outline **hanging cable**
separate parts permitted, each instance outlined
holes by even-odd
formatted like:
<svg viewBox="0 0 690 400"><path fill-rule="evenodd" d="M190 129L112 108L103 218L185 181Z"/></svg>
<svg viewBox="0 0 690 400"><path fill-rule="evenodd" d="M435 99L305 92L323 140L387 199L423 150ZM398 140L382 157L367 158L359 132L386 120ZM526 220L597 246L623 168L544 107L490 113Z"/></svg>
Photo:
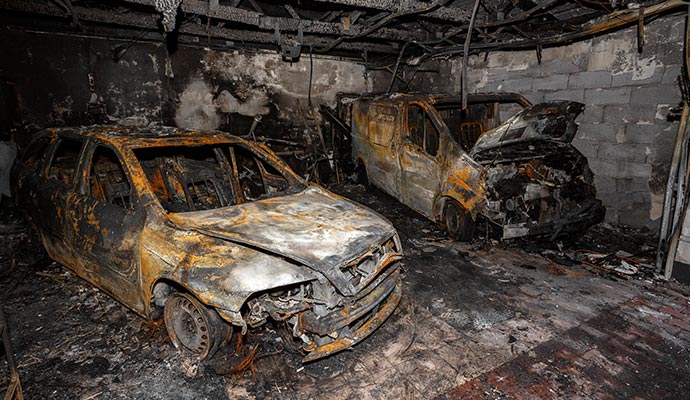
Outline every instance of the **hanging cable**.
<svg viewBox="0 0 690 400"><path fill-rule="evenodd" d="M476 0L474 6L471 17L468 29L463 51L463 63L461 79L462 85L462 108L463 110L467 108L467 68L470 44L471 40L472 33L477 13L481 0Z"/></svg>
<svg viewBox="0 0 690 400"><path fill-rule="evenodd" d="M310 65L309 79L308 94L308 106L310 110L312 109L312 105L311 94L312 90L313 68L313 47L310 45L309 57Z"/></svg>
<svg viewBox="0 0 690 400"><path fill-rule="evenodd" d="M408 46L409 42L406 42L402 47L396 62L395 65L392 75L388 90L387 92L390 93L393 87L396 77L400 62L407 46Z"/></svg>

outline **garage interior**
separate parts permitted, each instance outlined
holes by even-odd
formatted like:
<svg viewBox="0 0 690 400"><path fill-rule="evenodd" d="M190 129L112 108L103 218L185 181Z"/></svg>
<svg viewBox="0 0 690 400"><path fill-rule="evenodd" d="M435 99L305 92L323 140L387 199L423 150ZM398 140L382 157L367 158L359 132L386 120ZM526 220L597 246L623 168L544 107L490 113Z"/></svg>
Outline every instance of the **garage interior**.
<svg viewBox="0 0 690 400"><path fill-rule="evenodd" d="M690 219L687 213L690 133L689 2L681 0L631 2L580 0L302 0L279 2L264 0L0 0L0 192L0 310L4 349L0 351L0 393L11 398L105 399L232 398L243 399L406 399L687 398L690 382ZM43 128L95 126L154 129L162 126L227 132L268 147L304 179L378 212L395 226L402 242L402 297L393 314L367 338L347 350L303 364L301 351L292 347L288 324L271 321L241 336L238 332L211 358L202 360L173 346L162 319L145 319L48 257L32 227L12 199L10 169L15 158ZM401 94L451 94L463 110L476 94L517 93L533 104L563 100L585 104L571 143L587 159L597 196L606 211L600 222L575 232L508 239L497 234L483 215L473 215L477 227L470 240L453 240L441 226L359 176L351 145L358 120L344 117L342 110L353 98L379 95L397 99ZM501 122L515 112L501 109Z"/></svg>

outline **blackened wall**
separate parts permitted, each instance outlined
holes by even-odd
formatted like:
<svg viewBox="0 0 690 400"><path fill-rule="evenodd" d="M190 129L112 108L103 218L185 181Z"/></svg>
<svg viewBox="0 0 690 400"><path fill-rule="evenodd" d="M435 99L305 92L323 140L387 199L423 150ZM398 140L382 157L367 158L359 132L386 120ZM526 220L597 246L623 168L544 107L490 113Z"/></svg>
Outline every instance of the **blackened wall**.
<svg viewBox="0 0 690 400"><path fill-rule="evenodd" d="M0 64L0 80L14 82L23 121L33 124L34 129L52 126L84 125L102 121L88 112L88 103L104 105L107 123L141 125L177 125L189 128L218 128L241 134L246 133L255 115L265 116L256 133L277 136L312 134L303 121L311 121L308 107L310 72L312 72L311 99L314 104L334 102L337 91L364 92L370 87L363 65L331 58L315 57L311 63L307 53L296 63L283 62L277 52L213 51L198 47L177 47L171 55L172 79L166 75L166 49L162 42L129 42L124 40L49 33L32 33L4 27L0 30L0 48L4 49ZM114 60L113 52L128 47L119 59ZM155 40L160 36L152 33L150 37Z"/></svg>

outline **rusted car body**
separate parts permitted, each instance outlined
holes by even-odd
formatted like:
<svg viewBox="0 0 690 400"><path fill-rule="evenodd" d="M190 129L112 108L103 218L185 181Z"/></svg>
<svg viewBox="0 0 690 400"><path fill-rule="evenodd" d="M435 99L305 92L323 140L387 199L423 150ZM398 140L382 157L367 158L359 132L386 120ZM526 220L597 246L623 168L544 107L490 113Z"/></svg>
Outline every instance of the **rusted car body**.
<svg viewBox="0 0 690 400"><path fill-rule="evenodd" d="M266 147L220 132L193 132L173 128L127 129L112 127L46 129L27 147L13 169L14 194L18 204L37 228L48 255L144 317L155 318L163 306L166 326L174 344L207 358L228 339L233 324L244 334L248 327L257 327L270 319L286 322L306 353L307 362L353 346L372 332L392 313L400 298L400 239L390 223L374 212L302 180Z"/></svg>
<svg viewBox="0 0 690 400"><path fill-rule="evenodd" d="M602 220L604 208L596 198L592 175L585 157L570 144L578 127L574 121L584 106L574 102L551 102L532 106L523 96L507 93L469 94L467 109L462 109L460 96L415 94L357 95L341 95L337 112L343 126L349 126L351 130L353 162L359 176L432 220L439 222L453 238L468 240L472 237L477 216L482 215L506 239L530 236L556 236L587 227Z"/></svg>

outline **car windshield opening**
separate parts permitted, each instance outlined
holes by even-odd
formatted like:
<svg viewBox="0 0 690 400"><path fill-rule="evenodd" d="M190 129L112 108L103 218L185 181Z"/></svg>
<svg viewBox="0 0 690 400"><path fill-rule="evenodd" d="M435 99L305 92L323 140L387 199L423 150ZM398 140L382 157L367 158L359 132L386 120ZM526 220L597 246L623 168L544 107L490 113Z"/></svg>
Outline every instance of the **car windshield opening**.
<svg viewBox="0 0 690 400"><path fill-rule="evenodd" d="M450 130L451 136L455 141L459 143L464 150L469 152L483 134L495 128L510 117L524 108L515 102L492 102L470 103L467 108L463 110L461 104L452 102L435 104L435 107Z"/></svg>
<svg viewBox="0 0 690 400"><path fill-rule="evenodd" d="M214 209L296 192L302 189L295 179L280 171L279 167L243 145L220 144L197 146L170 146L133 149L143 169L151 189L166 210L174 213Z"/></svg>

